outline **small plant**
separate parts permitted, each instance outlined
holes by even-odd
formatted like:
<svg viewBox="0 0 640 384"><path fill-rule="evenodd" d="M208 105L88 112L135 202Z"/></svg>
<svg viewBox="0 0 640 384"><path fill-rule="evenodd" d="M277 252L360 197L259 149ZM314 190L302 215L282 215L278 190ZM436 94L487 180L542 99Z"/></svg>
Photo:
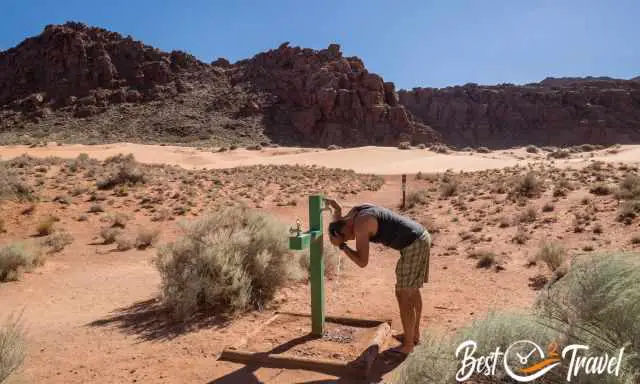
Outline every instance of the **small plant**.
<svg viewBox="0 0 640 384"><path fill-rule="evenodd" d="M52 217L48 217L44 219L37 225L36 232L38 236L46 236L52 234L55 230L54 225L57 220Z"/></svg>
<svg viewBox="0 0 640 384"><path fill-rule="evenodd" d="M426 145L422 143L418 145L418 149L422 149L422 150L426 149Z"/></svg>
<svg viewBox="0 0 640 384"><path fill-rule="evenodd" d="M21 367L26 356L25 334L21 324L20 317L16 317L10 316L0 328L0 383L4 383L11 375Z"/></svg>
<svg viewBox="0 0 640 384"><path fill-rule="evenodd" d="M618 221L622 222L628 225L632 223L633 219L635 219L640 213L640 200L634 200L630 201L626 201L621 205L618 216Z"/></svg>
<svg viewBox="0 0 640 384"><path fill-rule="evenodd" d="M526 152L529 153L538 153L540 150L537 146L533 145L529 145L528 147L527 145Z"/></svg>
<svg viewBox="0 0 640 384"><path fill-rule="evenodd" d="M45 263L41 251L39 248L32 246L28 246L24 243L14 243L0 247L0 282L20 280L23 272L29 272Z"/></svg>
<svg viewBox="0 0 640 384"><path fill-rule="evenodd" d="M618 190L616 193L616 198L623 200L636 200L640 199L640 176L634 174L628 173L623 179L620 183Z"/></svg>
<svg viewBox="0 0 640 384"><path fill-rule="evenodd" d="M512 240L514 242L520 245L524 244L529 240L529 236L526 231L524 227L520 226L519 226Z"/></svg>
<svg viewBox="0 0 640 384"><path fill-rule="evenodd" d="M476 152L486 154L486 153L490 153L491 151L486 147L481 147L477 148Z"/></svg>
<svg viewBox="0 0 640 384"><path fill-rule="evenodd" d="M517 197L522 197L531 198L539 196L542 191L542 183L537 176L533 171L531 171L517 181L514 186L513 193Z"/></svg>
<svg viewBox="0 0 640 384"><path fill-rule="evenodd" d="M496 257L495 253L488 251L476 251L469 256L472 258L477 259L476 268L489 268L495 264L496 264Z"/></svg>
<svg viewBox="0 0 640 384"><path fill-rule="evenodd" d="M640 244L640 235L634 235L631 239L631 244L636 245Z"/></svg>
<svg viewBox="0 0 640 384"><path fill-rule="evenodd" d="M555 208L553 204L549 203L545 203L542 208L542 211L545 212L550 212L554 211Z"/></svg>
<svg viewBox="0 0 640 384"><path fill-rule="evenodd" d="M428 199L428 192L423 189L415 191L411 191L406 197L406 208L410 209L418 205L422 205L427 203Z"/></svg>
<svg viewBox="0 0 640 384"><path fill-rule="evenodd" d="M65 247L73 242L73 236L69 233L65 231L59 231L49 236L43 240L43 245L51 248L51 252L53 253L62 251Z"/></svg>
<svg viewBox="0 0 640 384"><path fill-rule="evenodd" d="M445 198L453 196L457 194L459 189L459 182L455 179L451 179L447 181L442 182L440 192L441 190L441 197Z"/></svg>
<svg viewBox="0 0 640 384"><path fill-rule="evenodd" d="M337 145L333 144L327 147L327 150L331 151L341 149L341 147Z"/></svg>
<svg viewBox="0 0 640 384"><path fill-rule="evenodd" d="M128 215L124 214L125 213L118 212L111 217L112 223L112 227L115 228L125 228L127 223L129 219Z"/></svg>
<svg viewBox="0 0 640 384"><path fill-rule="evenodd" d="M0 217L0 233L5 233L6 231L4 218Z"/></svg>
<svg viewBox="0 0 640 384"><path fill-rule="evenodd" d="M549 153L548 156L549 158L558 159L565 159L570 157L570 153L568 150L562 149L560 149Z"/></svg>
<svg viewBox="0 0 640 384"><path fill-rule="evenodd" d="M536 208L533 206L528 206L525 210L519 217L519 221L522 223L532 223L536 221L538 214Z"/></svg>
<svg viewBox="0 0 640 384"><path fill-rule="evenodd" d="M231 146L230 144L229 150L233 151L234 150L238 149L238 145L236 144L232 144Z"/></svg>
<svg viewBox="0 0 640 384"><path fill-rule="evenodd" d="M482 231L483 227L481 223L475 223L470 229L471 232L478 232Z"/></svg>
<svg viewBox="0 0 640 384"><path fill-rule="evenodd" d="M410 142L405 141L398 143L398 149L406 150L411 149L411 145Z"/></svg>
<svg viewBox="0 0 640 384"><path fill-rule="evenodd" d="M445 154L449 152L449 148L444 144L436 144L431 147L431 149L432 151L438 153Z"/></svg>
<svg viewBox="0 0 640 384"><path fill-rule="evenodd" d="M502 228L506 228L510 226L511 222L510 218L506 216L502 216L499 220L499 227Z"/></svg>
<svg viewBox="0 0 640 384"><path fill-rule="evenodd" d="M145 249L155 244L160 234L159 229L142 229L139 231L135 241L135 247L138 249Z"/></svg>
<svg viewBox="0 0 640 384"><path fill-rule="evenodd" d="M228 148L226 147L220 147L218 150L218 152L224 152L228 151Z"/></svg>
<svg viewBox="0 0 640 384"><path fill-rule="evenodd" d="M595 194L593 195L603 196L608 195L612 193L612 190L610 186L606 184L602 183L599 183L590 188L590 193Z"/></svg>
<svg viewBox="0 0 640 384"><path fill-rule="evenodd" d="M113 244L116 240L121 234L122 233L121 229L117 228L114 228L110 227L112 228L103 228L100 233L100 235L103 239L103 244L107 245L109 244Z"/></svg>
<svg viewBox="0 0 640 384"><path fill-rule="evenodd" d="M259 151L263 149L263 147L259 144L253 144L255 145L250 145L245 148L248 150L252 150Z"/></svg>
<svg viewBox="0 0 640 384"><path fill-rule="evenodd" d="M123 252L129 250L133 248L135 244L133 240L130 238L122 234L118 234L120 235L116 236L115 241L117 245L116 249L119 251Z"/></svg>
<svg viewBox="0 0 640 384"><path fill-rule="evenodd" d="M602 234L603 232L603 228L601 224L599 223L598 223L594 226L593 231L593 233L596 234Z"/></svg>
<svg viewBox="0 0 640 384"><path fill-rule="evenodd" d="M88 213L99 213L104 212L104 208L99 204L94 204L89 208Z"/></svg>
<svg viewBox="0 0 640 384"><path fill-rule="evenodd" d="M549 268L554 273L560 266L564 264L566 254L566 250L559 244L554 242L546 242L542 244L542 245L536 256L536 259L545 263Z"/></svg>
<svg viewBox="0 0 640 384"><path fill-rule="evenodd" d="M78 216L77 221L82 222L88 221L88 216L85 214L80 214L82 215Z"/></svg>

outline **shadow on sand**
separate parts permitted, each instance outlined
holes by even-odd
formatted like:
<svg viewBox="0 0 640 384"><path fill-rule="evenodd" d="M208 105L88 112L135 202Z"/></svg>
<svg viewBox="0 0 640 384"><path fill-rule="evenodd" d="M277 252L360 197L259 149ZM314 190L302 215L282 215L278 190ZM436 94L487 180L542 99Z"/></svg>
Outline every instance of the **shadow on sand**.
<svg viewBox="0 0 640 384"><path fill-rule="evenodd" d="M178 323L172 319L168 311L155 299L151 299L135 303L130 306L116 309L113 314L105 318L94 321L86 325L94 327L115 327L130 335L136 335L143 341L167 341L183 334L201 329L227 325L229 320L225 319L213 317L209 315L192 318L187 322Z"/></svg>
<svg viewBox="0 0 640 384"><path fill-rule="evenodd" d="M369 377L367 379L348 376L338 377L334 379L320 380L301 382L307 384L328 384L332 383L351 384L377 383L382 381L382 377L387 373L398 367L405 359L399 358L387 349L378 355L371 368ZM276 366L267 366L256 363L257 364L245 364L245 366L224 376L206 383L209 384L260 384L264 383L256 377L255 373L258 369L265 368L279 368ZM273 354L281 354L299 345L316 337L310 334L293 339L266 352L260 353L264 355ZM349 364L355 367L361 364L361 358L366 352ZM332 374L318 370L317 372L332 375ZM278 378L274 378L274 384Z"/></svg>

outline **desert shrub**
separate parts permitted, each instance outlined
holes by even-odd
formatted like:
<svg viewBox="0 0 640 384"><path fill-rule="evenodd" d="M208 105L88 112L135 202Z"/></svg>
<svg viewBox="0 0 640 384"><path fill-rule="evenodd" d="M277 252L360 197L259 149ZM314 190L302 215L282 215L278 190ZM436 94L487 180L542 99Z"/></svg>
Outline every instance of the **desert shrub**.
<svg viewBox="0 0 640 384"><path fill-rule="evenodd" d="M624 200L629 200L640 199L640 176L633 174L627 174L620 183L618 191L616 193L616 198Z"/></svg>
<svg viewBox="0 0 640 384"><path fill-rule="evenodd" d="M566 254L566 250L559 244L554 242L544 242L536 255L536 260L542 261L548 266L551 271L556 271L564 263Z"/></svg>
<svg viewBox="0 0 640 384"><path fill-rule="evenodd" d="M232 144L231 146L230 144L229 150L233 150L231 151L238 149L238 145L236 144Z"/></svg>
<svg viewBox="0 0 640 384"><path fill-rule="evenodd" d="M341 149L341 147L337 145L333 144L327 147L327 151L328 149L329 151Z"/></svg>
<svg viewBox="0 0 640 384"><path fill-rule="evenodd" d="M33 201L35 198L32 188L27 184L21 180L17 176L1 163L0 164L0 200L9 199L15 199L25 201Z"/></svg>
<svg viewBox="0 0 640 384"><path fill-rule="evenodd" d="M228 151L228 148L226 147L220 147L217 152L224 152Z"/></svg>
<svg viewBox="0 0 640 384"><path fill-rule="evenodd" d="M596 184L590 188L590 193L595 194L593 195L603 196L608 195L612 193L612 190L610 186L604 183L598 183Z"/></svg>
<svg viewBox="0 0 640 384"><path fill-rule="evenodd" d="M410 142L405 141L398 143L398 149L402 149L404 150L411 149L411 145Z"/></svg>
<svg viewBox="0 0 640 384"><path fill-rule="evenodd" d="M449 148L444 144L434 144L430 149L434 152L438 153L442 153L444 154L449 152Z"/></svg>
<svg viewBox="0 0 640 384"><path fill-rule="evenodd" d="M287 240L289 234L288 227L264 213L243 208L230 207L204 216L195 221L181 224L184 236L160 249L154 262L160 273L162 281L162 299L176 319L185 319L197 313L213 313L219 315L229 315L253 308L261 308L272 299L277 289L283 285L292 274L292 268L299 268L299 264L291 263Z"/></svg>
<svg viewBox="0 0 640 384"><path fill-rule="evenodd" d="M548 202L543 205L542 210L544 212L552 212L555 208L553 204Z"/></svg>
<svg viewBox="0 0 640 384"><path fill-rule="evenodd" d="M6 232L5 222L4 218L0 217L0 234Z"/></svg>
<svg viewBox="0 0 640 384"><path fill-rule="evenodd" d="M479 268L489 268L495 264L497 258L496 254L490 251L476 251L471 253L469 257L477 260L476 267Z"/></svg>
<svg viewBox="0 0 640 384"><path fill-rule="evenodd" d="M100 233L100 235L103 239L103 244L113 244L121 234L122 230L118 228L109 227L107 228L103 228Z"/></svg>
<svg viewBox="0 0 640 384"><path fill-rule="evenodd" d="M516 233L512 239L512 241L516 243L521 245L526 243L529 239L530 237L523 226L518 226Z"/></svg>
<svg viewBox="0 0 640 384"><path fill-rule="evenodd" d="M406 208L410 209L418 205L422 205L428 202L428 192L424 189L414 191L410 191L406 196Z"/></svg>
<svg viewBox="0 0 640 384"><path fill-rule="evenodd" d="M13 243L11 244L0 247L0 281L12 281L20 279L23 272L29 272L44 263L44 259L39 248L25 243Z"/></svg>
<svg viewBox="0 0 640 384"><path fill-rule="evenodd" d="M323 244L324 275L328 278L336 278L345 264L341 258L341 254L333 245ZM309 279L310 277L310 256L308 250L296 252L299 259L300 271L304 273L304 278ZM294 276L291 277L297 280L302 280Z"/></svg>
<svg viewBox="0 0 640 384"><path fill-rule="evenodd" d="M46 217L39 223L36 229L36 232L38 236L46 236L52 234L55 230L55 225L56 219L53 217Z"/></svg>
<svg viewBox="0 0 640 384"><path fill-rule="evenodd" d="M135 243L135 247L139 249L145 249L151 246L156 244L160 234L160 230L156 228L150 229L144 228L140 229L136 237Z"/></svg>
<svg viewBox="0 0 640 384"><path fill-rule="evenodd" d="M418 145L418 148L421 149L426 149L426 145L423 143L422 143Z"/></svg>
<svg viewBox="0 0 640 384"><path fill-rule="evenodd" d="M263 147L259 144L253 144L255 145L250 145L245 148L248 150L254 150L259 151L263 149Z"/></svg>
<svg viewBox="0 0 640 384"><path fill-rule="evenodd" d="M536 221L538 214L537 209L533 206L528 206L520 215L518 220L522 223L532 223Z"/></svg>
<svg viewBox="0 0 640 384"><path fill-rule="evenodd" d="M531 153L538 153L540 150L537 146L533 145L528 145L526 149L526 152Z"/></svg>
<svg viewBox="0 0 640 384"><path fill-rule="evenodd" d="M422 338L423 342L417 346L401 366L392 373L390 378L392 383L401 384L428 383L433 384L447 384L456 382L456 375L460 367L460 360L464 352L456 356L455 351L460 344L466 341L474 341L477 345L476 356L485 356L499 348L504 352L510 345L519 340L537 340L541 343L553 340L559 333L541 324L534 314L511 312L491 312L484 318L475 320L469 325L459 329L451 336L441 336L432 331L426 332ZM506 376L501 364L497 364L495 377ZM477 375L478 380L485 375Z"/></svg>
<svg viewBox="0 0 640 384"><path fill-rule="evenodd" d="M512 195L518 197L522 197L531 198L539 196L542 191L542 182L538 177L535 172L531 171L522 177L518 178L513 186Z"/></svg>
<svg viewBox="0 0 640 384"><path fill-rule="evenodd" d="M132 249L135 245L135 244L134 240L127 236L123 234L120 234L115 238L116 248L119 251L126 251Z"/></svg>
<svg viewBox="0 0 640 384"><path fill-rule="evenodd" d="M593 376L576 378L578 383L636 383L640 376L640 324L637 320L640 316L640 273L640 267L635 254L610 254L604 255L583 256L579 261L574 262L566 275L539 296L536 306L539 316L547 326L562 333L562 338L567 345L574 343L588 345L592 353L599 355L606 353L610 356L618 354L620 348L625 347L620 376Z"/></svg>
<svg viewBox="0 0 640 384"><path fill-rule="evenodd" d="M104 212L104 208L99 204L92 204L88 211L90 213L99 213Z"/></svg>
<svg viewBox="0 0 640 384"><path fill-rule="evenodd" d="M440 193L443 198L454 196L458 193L460 184L458 179L454 178L449 175L444 175L440 189Z"/></svg>
<svg viewBox="0 0 640 384"><path fill-rule="evenodd" d="M564 149L560 149L549 153L548 156L549 158L560 159L565 159L570 157L570 153L568 150Z"/></svg>
<svg viewBox="0 0 640 384"><path fill-rule="evenodd" d="M486 356L498 347L503 352L514 342L520 340L531 340L542 346L556 340L560 345L560 349L569 344L588 345L590 356L618 356L620 348L625 347L619 376L607 375L581 375L571 380L583 384L637 383L640 378L640 324L637 320L640 316L640 268L634 255L593 255L573 264L565 277L547 286L538 297L532 311L528 313L508 313L492 312L486 318L478 320L448 336L438 336L430 332L423 335L423 341L395 372L390 376L391 382L404 384L423 383L443 384L456 382L456 374L460 368L460 361L463 351L456 358L455 351L462 342L469 340L477 343L476 356ZM564 363L534 382L545 384L555 384L566 383L568 365ZM508 383L502 364L497 364L495 375L489 377L479 374L472 378L474 382ZM458 376L459 381L470 378Z"/></svg>
<svg viewBox="0 0 640 384"><path fill-rule="evenodd" d="M16 317L10 316L0 328L0 383L4 382L12 374L21 367L26 356L25 333L21 324L20 317Z"/></svg>
<svg viewBox="0 0 640 384"><path fill-rule="evenodd" d="M502 216L499 220L499 228L505 228L509 227L511 223L511 219L510 218L506 216Z"/></svg>
<svg viewBox="0 0 640 384"><path fill-rule="evenodd" d="M112 227L117 228L125 228L127 223L130 217L126 214L121 212L118 212L111 216L110 218L112 222Z"/></svg>
<svg viewBox="0 0 640 384"><path fill-rule="evenodd" d="M126 156L120 155L106 159L104 163L108 166L114 165L116 169L111 175L97 182L98 189L111 189L117 186L130 184L133 185L145 182L145 175L140 165L139 165L132 154Z"/></svg>
<svg viewBox="0 0 640 384"><path fill-rule="evenodd" d="M73 241L73 236L69 233L65 231L59 231L45 238L42 242L43 245L51 248L51 252L58 252L64 249L68 245L70 245Z"/></svg>
<svg viewBox="0 0 640 384"><path fill-rule="evenodd" d="M480 147L476 149L476 152L480 153L484 153L484 154L492 152L486 147Z"/></svg>

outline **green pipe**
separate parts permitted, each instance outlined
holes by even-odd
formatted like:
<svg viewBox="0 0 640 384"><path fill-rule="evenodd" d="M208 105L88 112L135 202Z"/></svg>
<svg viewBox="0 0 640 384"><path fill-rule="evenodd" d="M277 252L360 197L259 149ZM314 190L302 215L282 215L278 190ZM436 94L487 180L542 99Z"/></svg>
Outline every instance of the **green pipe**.
<svg viewBox="0 0 640 384"><path fill-rule="evenodd" d="M325 315L324 300L324 273L323 250L322 211L323 200L321 195L311 195L309 198L309 231L313 234L310 246L310 273L311 295L312 334L316 336L322 336L324 333Z"/></svg>

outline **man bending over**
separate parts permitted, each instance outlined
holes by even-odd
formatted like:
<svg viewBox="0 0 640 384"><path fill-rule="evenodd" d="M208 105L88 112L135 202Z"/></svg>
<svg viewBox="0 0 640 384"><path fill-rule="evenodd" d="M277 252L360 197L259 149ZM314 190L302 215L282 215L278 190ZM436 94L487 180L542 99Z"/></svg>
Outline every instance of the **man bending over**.
<svg viewBox="0 0 640 384"><path fill-rule="evenodd" d="M379 243L399 251L400 257L395 269L396 277L395 291L398 302L403 329L402 346L393 351L406 355L411 353L415 345L419 343L420 333L420 323L422 308L422 299L420 289L428 280L429 258L431 238L427 230L416 222L408 218L397 214L385 208L370 204L363 204L353 207L344 217L340 206L334 199L325 199L325 204L333 209L333 220L329 226L329 231L331 243L340 248L354 263L363 268L368 265L370 243ZM355 240L356 250L346 245L346 241Z"/></svg>

